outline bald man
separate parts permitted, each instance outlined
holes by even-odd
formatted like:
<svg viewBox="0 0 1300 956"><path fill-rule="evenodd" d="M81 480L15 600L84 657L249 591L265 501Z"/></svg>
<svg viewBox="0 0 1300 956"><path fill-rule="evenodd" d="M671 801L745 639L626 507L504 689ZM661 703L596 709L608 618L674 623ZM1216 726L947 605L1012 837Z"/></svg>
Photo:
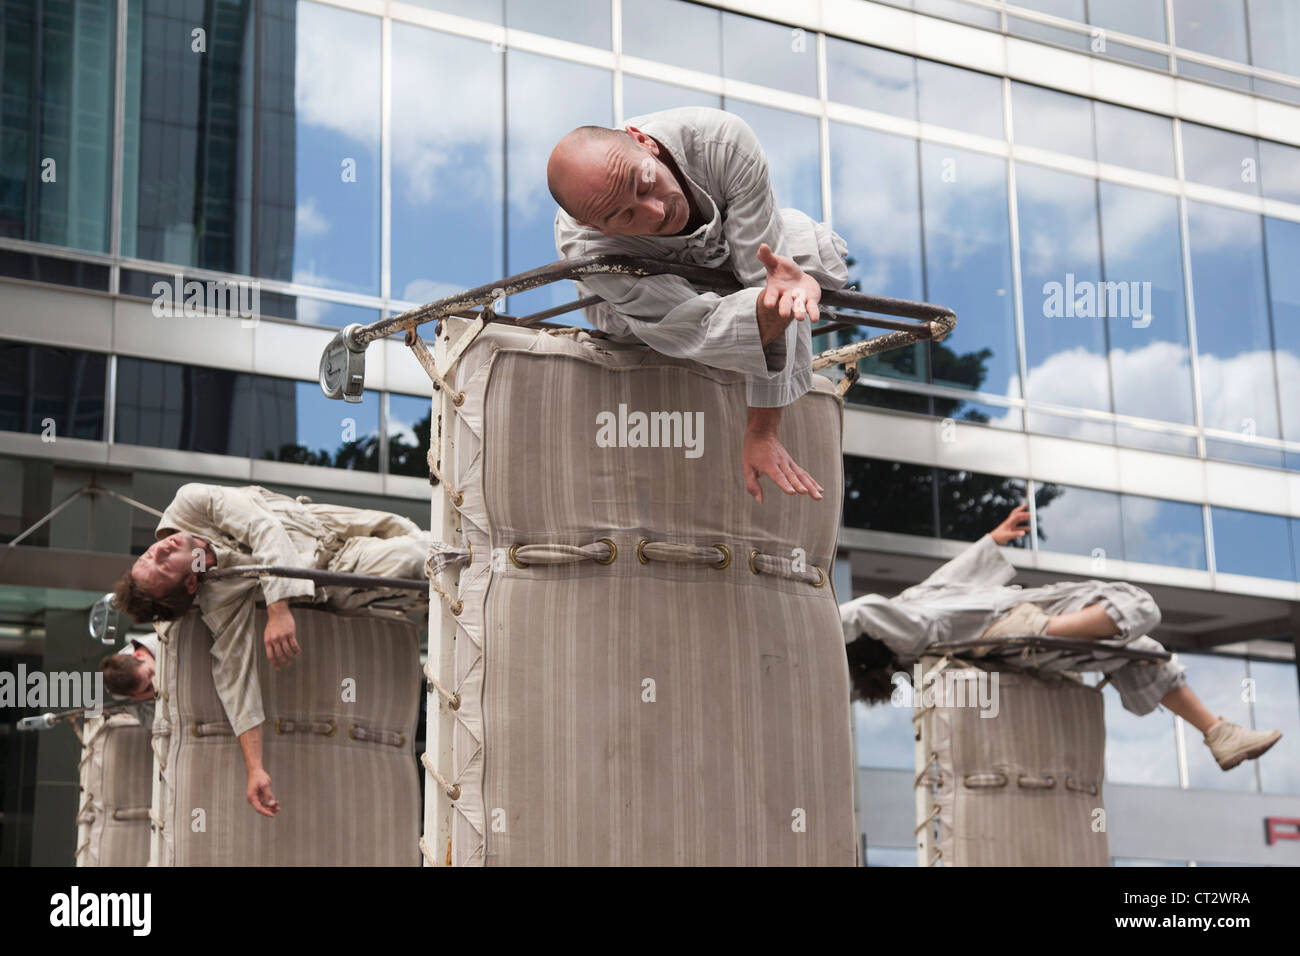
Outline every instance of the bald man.
<svg viewBox="0 0 1300 956"><path fill-rule="evenodd" d="M780 410L811 388L811 321L816 321L822 287L840 289L848 280L845 242L828 227L797 210L776 208L764 152L751 128L736 115L710 108L679 108L634 118L621 131L589 126L570 131L555 147L548 163L548 185L560 208L555 221L556 247L562 259L597 254L635 255L730 270L746 288L727 296L697 292L684 278L668 275L639 278L616 275L589 276L577 284L581 294L605 300L585 312L593 325L618 340L636 339L663 353L746 375L748 415L742 458L746 489L760 503L764 500L759 478L765 475L784 492L822 499L823 487L790 457L778 438Z"/></svg>

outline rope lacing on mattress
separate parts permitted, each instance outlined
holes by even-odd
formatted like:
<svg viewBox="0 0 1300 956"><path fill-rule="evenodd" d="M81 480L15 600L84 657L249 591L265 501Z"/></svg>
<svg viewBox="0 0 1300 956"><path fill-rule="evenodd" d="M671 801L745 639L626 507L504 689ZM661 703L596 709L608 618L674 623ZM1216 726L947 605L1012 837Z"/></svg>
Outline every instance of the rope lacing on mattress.
<svg viewBox="0 0 1300 956"><path fill-rule="evenodd" d="M425 752L421 754L420 761L426 770L435 780L453 802L461 797L460 785L449 783L436 768L429 754Z"/></svg>
<svg viewBox="0 0 1300 956"><path fill-rule="evenodd" d="M470 559L470 553L467 549L455 547L434 541L424 565L424 570L432 589L457 617L463 609L463 603L450 597L439 583L438 578L446 566L467 563Z"/></svg>
<svg viewBox="0 0 1300 956"><path fill-rule="evenodd" d="M84 800L78 810L75 821L78 824L85 824L92 823L96 817L92 812L87 818L86 813L93 805L93 793L87 792Z"/></svg>
<svg viewBox="0 0 1300 956"><path fill-rule="evenodd" d="M436 857L431 850L423 834L420 835L418 842L420 851L426 862L431 866L436 866L440 865Z"/></svg>
<svg viewBox="0 0 1300 956"><path fill-rule="evenodd" d="M603 538L588 545L550 544L515 544L507 552L511 563L520 568L541 565L571 564L586 560L602 564L613 564L619 553L616 543L611 538ZM643 565L653 561L704 566L722 570L729 567L732 560L732 549L724 544L698 545L659 541L641 538L636 549L637 560ZM763 553L755 549L750 551L749 566L753 574L769 574L807 583L819 588L824 586L826 577L821 568L814 566L806 570L796 570L794 559Z"/></svg>
<svg viewBox="0 0 1300 956"><path fill-rule="evenodd" d="M218 736L234 736L233 729L229 723L225 721L221 721L202 723L195 721L192 726L192 733L195 737Z"/></svg>
<svg viewBox="0 0 1300 956"><path fill-rule="evenodd" d="M407 738L400 731L368 729L357 724L351 724L349 730L349 737L354 740L363 741L369 741L399 748L405 747Z"/></svg>
<svg viewBox="0 0 1300 956"><path fill-rule="evenodd" d="M91 840L88 839L76 848L74 855L74 859L88 849L91 844Z"/></svg>
<svg viewBox="0 0 1300 956"><path fill-rule="evenodd" d="M282 735L296 733L309 733L332 738L337 731L338 727L337 721L333 720L315 721L296 720L285 718L277 718L275 722L275 731L277 735Z"/></svg>
<svg viewBox="0 0 1300 956"><path fill-rule="evenodd" d="M461 703L461 695L447 690L436 677L432 669L431 659L426 661L423 671L427 681L437 693L445 699L451 710L459 710Z"/></svg>
<svg viewBox="0 0 1300 956"><path fill-rule="evenodd" d="M151 808L150 808L148 816L152 826L153 826L159 830L165 829L165 820Z"/></svg>
<svg viewBox="0 0 1300 956"><path fill-rule="evenodd" d="M155 732L150 740L150 746L155 758L158 763L160 771L166 772L167 768L166 740L171 734L170 729L163 729ZM159 745L160 741L164 746L160 752Z"/></svg>

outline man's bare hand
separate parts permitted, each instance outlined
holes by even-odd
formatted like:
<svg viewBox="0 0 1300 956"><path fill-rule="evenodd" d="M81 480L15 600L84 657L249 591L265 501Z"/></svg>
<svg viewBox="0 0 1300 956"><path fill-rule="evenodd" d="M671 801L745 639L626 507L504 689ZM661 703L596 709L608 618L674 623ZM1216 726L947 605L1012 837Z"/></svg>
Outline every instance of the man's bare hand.
<svg viewBox="0 0 1300 956"><path fill-rule="evenodd" d="M991 536L998 545L1004 545L1011 541L1023 538L1027 531L1030 520L1028 504L1021 504L1015 508L1003 522L990 532Z"/></svg>
<svg viewBox="0 0 1300 956"><path fill-rule="evenodd" d="M246 792L246 799L256 812L268 817L274 817L280 809L280 805L272 793L270 785L270 777L263 768L249 771Z"/></svg>
<svg viewBox="0 0 1300 956"><path fill-rule="evenodd" d="M267 658L277 671L283 665L287 667L300 650L295 635L295 626L291 612L286 601L278 601L268 606L268 620L264 636Z"/></svg>
<svg viewBox="0 0 1300 956"><path fill-rule="evenodd" d="M761 342L765 346L781 335L792 319L818 321L821 289L818 283L808 275L789 257L776 255L765 242L759 247L758 258L766 270L766 286L757 299L757 313Z"/></svg>
<svg viewBox="0 0 1300 956"><path fill-rule="evenodd" d="M813 478L792 459L779 440L775 428L750 426L746 431L742 455L742 463L747 491L762 505L764 498L759 478L765 475L787 494L808 494L815 500L821 500L824 490Z"/></svg>

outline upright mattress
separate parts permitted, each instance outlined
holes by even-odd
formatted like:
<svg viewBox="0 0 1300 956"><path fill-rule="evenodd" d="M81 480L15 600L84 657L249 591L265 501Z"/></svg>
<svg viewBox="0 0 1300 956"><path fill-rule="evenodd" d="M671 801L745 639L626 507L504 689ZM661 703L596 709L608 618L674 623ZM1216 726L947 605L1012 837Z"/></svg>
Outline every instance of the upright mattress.
<svg viewBox="0 0 1300 956"><path fill-rule="evenodd" d="M982 707L969 705L976 695L965 693L966 706L953 705L962 698L935 696L940 705L926 712L932 748L937 756L938 846L945 866L1109 866L1103 795L1105 728L1101 692L1062 675L1035 675L1003 669L997 672L996 695L990 682L985 689L991 717L981 717ZM948 670L980 673L972 664L951 659ZM923 657L922 666L927 672L939 661Z"/></svg>
<svg viewBox="0 0 1300 956"><path fill-rule="evenodd" d="M246 774L240 748L217 696L211 673L211 635L195 609L166 630L159 666L162 692L154 732L160 782L154 793L154 810L162 825L151 864L181 866L246 865L418 865L419 789L414 740L421 688L417 627L402 618L294 607L293 612L301 653L290 667L275 672L267 662L260 638L266 623L266 608L258 608L256 658L266 720L262 727L263 761L281 809L273 819L257 814L245 800Z"/></svg>
<svg viewBox="0 0 1300 956"><path fill-rule="evenodd" d="M779 435L790 453L826 489L823 500L785 495L764 477L764 504L746 494L740 461L747 414L743 376L655 353L643 346L488 326L454 370L465 401L442 427L454 437L456 451L448 479L472 556L459 581L454 687L463 700L455 715L451 780L461 789L453 811L451 862L458 865L854 865L856 858L849 683L837 602L830 580L842 507L841 401L828 380L815 375L813 390L783 411ZM635 431L636 413L692 416L694 447L683 432L663 432L657 448ZM708 563L671 560L663 544L697 547ZM585 547L586 559L543 564L548 546L557 553Z"/></svg>
<svg viewBox="0 0 1300 956"><path fill-rule="evenodd" d="M82 735L83 752L79 767L81 803L77 819L78 831L75 858L76 866L146 866L149 860L151 783L153 764L150 742L151 728L142 725L134 714L122 713L86 720Z"/></svg>

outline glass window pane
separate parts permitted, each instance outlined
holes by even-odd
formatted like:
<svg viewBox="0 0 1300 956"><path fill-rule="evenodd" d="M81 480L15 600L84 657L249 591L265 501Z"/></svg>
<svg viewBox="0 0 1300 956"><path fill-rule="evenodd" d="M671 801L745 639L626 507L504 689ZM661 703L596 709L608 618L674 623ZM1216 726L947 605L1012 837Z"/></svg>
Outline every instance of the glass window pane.
<svg viewBox="0 0 1300 956"><path fill-rule="evenodd" d="M1105 771L1107 783L1155 786L1179 787L1177 752L1172 715L1160 711L1139 717L1124 709L1118 694L1112 689L1103 689L1106 737L1105 750Z"/></svg>
<svg viewBox="0 0 1300 956"><path fill-rule="evenodd" d="M1035 494L1037 514L1038 550L1087 556L1100 559L1120 557L1123 553L1120 519L1119 495L1115 493L1048 483L1038 486Z"/></svg>
<svg viewBox="0 0 1300 956"><path fill-rule="evenodd" d="M845 239L849 250L848 263L851 287L872 293L914 300L923 299L919 189L916 140L855 127L830 123L831 172L835 231ZM927 381L923 344L864 359L858 367L864 373ZM844 343L871 333L855 330L850 333L837 333L837 343Z"/></svg>
<svg viewBox="0 0 1300 956"><path fill-rule="evenodd" d="M114 439L121 443L243 457L249 454L250 401L253 376L226 370L153 361L122 356L117 359L117 383Z"/></svg>
<svg viewBox="0 0 1300 956"><path fill-rule="evenodd" d="M978 8L970 5L962 0L907 0L897 5L912 7L918 12L971 24L995 30L999 28L999 13L995 10Z"/></svg>
<svg viewBox="0 0 1300 956"><path fill-rule="evenodd" d="M515 50L507 50L506 94L508 190L507 273L514 274L555 261L558 255L555 247L554 226L557 207L547 188L545 170L550 153L560 138L579 125L613 126L612 74L605 70ZM571 283L554 283L510 298L506 310L512 314L523 314L572 301L575 292Z"/></svg>
<svg viewBox="0 0 1300 956"><path fill-rule="evenodd" d="M1181 125L1183 140L1185 173L1188 180L1248 194L1259 194L1258 157L1255 139L1243 135L1183 121Z"/></svg>
<svg viewBox="0 0 1300 956"><path fill-rule="evenodd" d="M1189 239L1204 420L1205 426L1245 435L1278 437L1277 400L1259 215L1196 202L1188 202Z"/></svg>
<svg viewBox="0 0 1300 956"><path fill-rule="evenodd" d="M1163 0L1088 0L1088 17L1090 23L1104 29L1161 42L1166 41L1165 9Z"/></svg>
<svg viewBox="0 0 1300 956"><path fill-rule="evenodd" d="M1293 558L1287 518L1276 515L1216 507L1211 509L1216 565L1218 572L1295 581Z"/></svg>
<svg viewBox="0 0 1300 956"><path fill-rule="evenodd" d="M503 14L504 0L408 0L416 5L473 19L499 24L503 23Z"/></svg>
<svg viewBox="0 0 1300 956"><path fill-rule="evenodd" d="M1300 148L1259 139L1260 172L1261 188L1264 196L1271 199L1300 204Z"/></svg>
<svg viewBox="0 0 1300 956"><path fill-rule="evenodd" d="M903 848L880 846L868 844L866 851L866 867L917 867L917 851L912 848Z"/></svg>
<svg viewBox="0 0 1300 956"><path fill-rule="evenodd" d="M1120 496L1125 560L1136 562L1202 570L1207 570L1205 542L1201 507L1195 504L1124 494Z"/></svg>
<svg viewBox="0 0 1300 956"><path fill-rule="evenodd" d="M923 122L978 134L1000 140L1004 139L1001 80L997 77L927 60L917 60L919 119Z"/></svg>
<svg viewBox="0 0 1300 956"><path fill-rule="evenodd" d="M1110 389L1107 365L1104 320L1098 318L1097 292L1101 277L1096 185L1094 180L1025 164L1016 164L1022 270L1024 326L1028 375L1026 390L1028 400L1110 411Z"/></svg>
<svg viewBox="0 0 1300 956"><path fill-rule="evenodd" d="M722 15L723 56L723 74L728 78L791 91L812 97L817 97L817 45L814 32L731 13L725 11Z"/></svg>
<svg viewBox="0 0 1300 956"><path fill-rule="evenodd" d="M264 69L277 84L289 83L294 102L287 116L282 112L289 103L264 107L261 176L279 185L267 168L286 173L292 149L293 178L287 192L264 190L259 201L259 237L262 242L276 241L279 256L260 274L304 284L376 295L380 292L380 18L313 3L275 0L271 8L283 10L285 28L297 31L292 52L268 42L262 46ZM294 63L294 76L283 76L285 63ZM284 138L268 141L268 126Z"/></svg>
<svg viewBox="0 0 1300 956"><path fill-rule="evenodd" d="M1268 281L1276 364L1282 413L1282 436L1288 440L1300 442L1300 271L1295 267L1300 261L1300 223L1266 217L1264 221L1268 268Z"/></svg>
<svg viewBox="0 0 1300 956"><path fill-rule="evenodd" d="M288 58L263 94L271 106L258 118L253 111L254 64L244 51L254 43L251 8L241 15L234 8L206 5L195 0L132 0L128 9L129 31L127 53L121 249L125 256L244 274L253 272L252 190L256 185L268 198L268 236L276 247L265 261L282 265L280 272L264 273L287 279L294 245L293 88L294 50L293 7L278 3L268 8L264 36L275 41L275 55ZM272 141L265 146L261 173L255 172L252 149L255 120L264 121L262 134ZM191 51L191 29L204 28L209 38L223 38L204 55ZM281 194L287 197L278 207L272 205Z"/></svg>
<svg viewBox="0 0 1300 956"><path fill-rule="evenodd" d="M879 769L913 769L915 762L912 723L913 710L911 706L895 706L891 703L868 704L862 701L855 701L853 705L858 766Z"/></svg>
<svg viewBox="0 0 1300 956"><path fill-rule="evenodd" d="M912 119L916 118L917 105L916 96L915 59L910 56L828 36L826 43L828 95L830 100L860 108Z"/></svg>
<svg viewBox="0 0 1300 956"><path fill-rule="evenodd" d="M492 54L490 44L394 23L392 29L393 68L391 138L392 147L391 288L395 299L422 303L505 276L503 205L503 54Z"/></svg>
<svg viewBox="0 0 1300 956"><path fill-rule="evenodd" d="M940 524L939 535L946 539L973 542L989 532L1003 521L1014 508L1025 502L1026 482L1020 479L962 470L938 469L938 491ZM1023 548L1028 545L1027 537L1007 543L1009 547Z"/></svg>
<svg viewBox="0 0 1300 956"><path fill-rule="evenodd" d="M722 99L719 95L625 74L623 82L623 105L625 122L642 115L674 108L699 106L717 109L722 109Z"/></svg>
<svg viewBox="0 0 1300 956"><path fill-rule="evenodd" d="M766 154L775 200L778 208L796 208L819 222L822 217L819 122L817 117L798 114L728 98L724 103L727 111L739 116L751 126Z"/></svg>
<svg viewBox="0 0 1300 956"><path fill-rule="evenodd" d="M363 471L378 471L379 393L367 389L360 404L344 404L325 398L317 384L256 375L252 384L253 423L251 449L252 458Z"/></svg>
<svg viewBox="0 0 1300 956"><path fill-rule="evenodd" d="M49 442L64 437L103 441L105 392L106 356L98 353L0 340L0 431L40 434Z"/></svg>
<svg viewBox="0 0 1300 956"><path fill-rule="evenodd" d="M1283 736L1257 764L1264 793L1300 795L1300 698L1297 691L1296 664L1289 662L1249 660L1248 665L1249 676L1254 682L1254 728L1261 730L1281 729Z"/></svg>
<svg viewBox="0 0 1300 956"><path fill-rule="evenodd" d="M287 316L303 323L338 328L342 328L354 323L365 325L377 321L380 317L379 310L340 303L302 297L298 297L296 301L295 316Z"/></svg>
<svg viewBox="0 0 1300 956"><path fill-rule="evenodd" d="M623 54L657 61L706 73L720 74L722 67L721 13L715 9L682 0L622 0ZM634 114L625 108L625 115Z"/></svg>
<svg viewBox="0 0 1300 956"><path fill-rule="evenodd" d="M847 527L933 537L935 533L934 468L845 454L845 482L844 522Z"/></svg>
<svg viewBox="0 0 1300 956"><path fill-rule="evenodd" d="M926 295L930 301L950 307L959 315L956 329L944 341L930 346L933 382L1019 398L1020 390L1013 306L1006 160L933 143L921 142L921 180L924 216Z"/></svg>
<svg viewBox="0 0 1300 956"><path fill-rule="evenodd" d="M1107 103L1094 101L1098 158L1100 162L1127 167L1170 177L1176 176L1172 119Z"/></svg>
<svg viewBox="0 0 1300 956"><path fill-rule="evenodd" d="M1022 83L1012 82L1013 126L1016 143L1065 153L1088 159L1095 158L1092 111L1092 104L1089 99Z"/></svg>
<svg viewBox="0 0 1300 956"><path fill-rule="evenodd" d="M429 397L410 396L393 393L388 395L387 425L389 448L389 473L423 477L429 474L427 456L430 442L432 405Z"/></svg>
<svg viewBox="0 0 1300 956"><path fill-rule="evenodd" d="M1176 46L1243 63L1247 62L1247 41L1244 3L1240 0L1173 0L1174 37Z"/></svg>
<svg viewBox="0 0 1300 956"><path fill-rule="evenodd" d="M1179 662L1186 667L1187 682L1211 713L1246 727L1250 726L1249 706L1242 700L1246 673L1245 663L1243 659L1194 654L1179 654ZM1203 740L1203 736L1192 724L1184 723L1189 787L1231 791L1255 791L1254 761L1246 761L1226 773L1219 767Z"/></svg>
<svg viewBox="0 0 1300 956"><path fill-rule="evenodd" d="M1300 5L1291 0L1247 0L1251 57L1254 65L1268 70L1300 76Z"/></svg>
<svg viewBox="0 0 1300 956"><path fill-rule="evenodd" d="M1084 0L1016 0L1015 5L1024 8L1048 14L1081 23L1086 22Z"/></svg>
<svg viewBox="0 0 1300 956"><path fill-rule="evenodd" d="M5 2L0 22L0 84L4 90L0 117L0 235L106 253L109 247L116 23L116 4L110 0L57 1L42 3Z"/></svg>
<svg viewBox="0 0 1300 956"><path fill-rule="evenodd" d="M1100 189L1105 286L1104 303L1099 289L1098 306L1105 304L1115 409L1116 413L1188 424L1194 423L1193 394L1177 197L1101 181Z"/></svg>
<svg viewBox="0 0 1300 956"><path fill-rule="evenodd" d="M606 49L611 48L611 13L610 0L506 0L506 24L512 28Z"/></svg>

